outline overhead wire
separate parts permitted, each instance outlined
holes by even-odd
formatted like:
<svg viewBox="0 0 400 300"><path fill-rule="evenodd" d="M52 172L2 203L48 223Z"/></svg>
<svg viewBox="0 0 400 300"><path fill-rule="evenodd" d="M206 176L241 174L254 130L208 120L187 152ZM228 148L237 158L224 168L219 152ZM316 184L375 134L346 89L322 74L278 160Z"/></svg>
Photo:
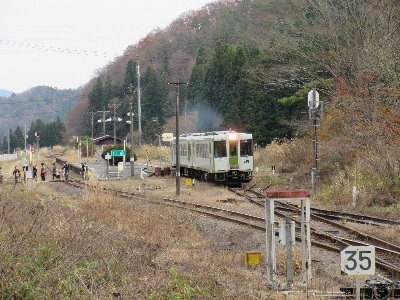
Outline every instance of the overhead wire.
<svg viewBox="0 0 400 300"><path fill-rule="evenodd" d="M72 49L59 47L47 46L43 45L24 42L19 42L2 38L4 39L0 39L0 44L11 46L16 46L18 47L32 49L36 50L53 52L60 53L65 53L81 55L90 56L102 56L106 58L111 56L114 57L121 55L116 53L103 51L94 51L78 49ZM121 53L123 53L125 49L120 49Z"/></svg>
<svg viewBox="0 0 400 300"><path fill-rule="evenodd" d="M12 104L10 105L19 104L24 104L40 102L52 101L61 100L59 101L67 100L74 97L79 97L79 94L75 95L71 95L66 97L53 99L49 99L35 100L22 101L6 102L2 102L0 96L0 103L1 105ZM5 99L9 99L4 97L3 97Z"/></svg>

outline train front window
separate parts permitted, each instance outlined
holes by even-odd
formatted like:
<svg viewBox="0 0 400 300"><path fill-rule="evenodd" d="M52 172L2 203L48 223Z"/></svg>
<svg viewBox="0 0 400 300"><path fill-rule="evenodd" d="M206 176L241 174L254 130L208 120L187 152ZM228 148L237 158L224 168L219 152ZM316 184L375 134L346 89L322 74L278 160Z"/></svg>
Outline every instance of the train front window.
<svg viewBox="0 0 400 300"><path fill-rule="evenodd" d="M227 156L227 152L226 141L224 140L220 141L214 141L214 157L225 157Z"/></svg>
<svg viewBox="0 0 400 300"><path fill-rule="evenodd" d="M230 144L230 157L238 156L237 155L237 142L235 141L231 141Z"/></svg>
<svg viewBox="0 0 400 300"><path fill-rule="evenodd" d="M252 140L241 140L240 143L240 155L241 157L248 156L252 156Z"/></svg>

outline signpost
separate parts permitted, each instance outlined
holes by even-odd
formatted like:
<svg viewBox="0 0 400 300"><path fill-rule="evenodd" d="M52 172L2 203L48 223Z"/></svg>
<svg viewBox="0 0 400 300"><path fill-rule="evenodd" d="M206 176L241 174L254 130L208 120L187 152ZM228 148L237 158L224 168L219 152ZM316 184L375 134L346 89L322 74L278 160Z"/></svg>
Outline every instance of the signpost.
<svg viewBox="0 0 400 300"><path fill-rule="evenodd" d="M173 139L173 133L163 133L162 136L162 140L165 142L171 142Z"/></svg>
<svg viewBox="0 0 400 300"><path fill-rule="evenodd" d="M112 156L111 157L110 153L108 153L105 155L105 159L107 160L107 174L106 176L108 180L109 174L109 160L110 160Z"/></svg>
<svg viewBox="0 0 400 300"><path fill-rule="evenodd" d="M121 156L126 156L126 150L111 150L111 155L112 157Z"/></svg>
<svg viewBox="0 0 400 300"><path fill-rule="evenodd" d="M368 245L370 246L349 246L341 251L341 270L343 274L350 275L356 275L356 299L359 300L360 298L360 275L375 275L375 246Z"/></svg>

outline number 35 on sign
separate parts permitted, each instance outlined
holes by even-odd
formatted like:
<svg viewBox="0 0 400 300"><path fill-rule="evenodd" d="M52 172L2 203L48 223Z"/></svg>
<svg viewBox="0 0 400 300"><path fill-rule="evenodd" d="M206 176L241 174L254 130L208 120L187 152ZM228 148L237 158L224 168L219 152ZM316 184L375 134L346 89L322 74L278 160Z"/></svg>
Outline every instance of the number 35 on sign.
<svg viewBox="0 0 400 300"><path fill-rule="evenodd" d="M341 251L341 270L344 274L349 275L375 275L375 246L349 246Z"/></svg>

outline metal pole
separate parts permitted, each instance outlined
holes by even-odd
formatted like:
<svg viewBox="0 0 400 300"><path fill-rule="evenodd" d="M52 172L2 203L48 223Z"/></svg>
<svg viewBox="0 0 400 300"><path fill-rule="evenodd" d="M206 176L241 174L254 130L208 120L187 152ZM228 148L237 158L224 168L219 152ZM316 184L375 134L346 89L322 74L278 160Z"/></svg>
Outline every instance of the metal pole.
<svg viewBox="0 0 400 300"><path fill-rule="evenodd" d="M26 158L27 154L27 148L26 145L27 147L26 142L27 136L26 127L26 123L25 126L24 139L24 143L25 155Z"/></svg>
<svg viewBox="0 0 400 300"><path fill-rule="evenodd" d="M103 138L105 135L105 114L106 112L104 108L103 113Z"/></svg>
<svg viewBox="0 0 400 300"><path fill-rule="evenodd" d="M160 168L161 168L162 154L161 141L161 137L159 134L158 139L159 137L159 142L160 156Z"/></svg>
<svg viewBox="0 0 400 300"><path fill-rule="evenodd" d="M179 133L179 83L178 81L177 88L176 108L176 195L179 196L180 194L180 152Z"/></svg>
<svg viewBox="0 0 400 300"><path fill-rule="evenodd" d="M307 260L306 255L306 249L305 238L306 234L305 229L305 204L303 200L301 200L301 246L302 250L301 254L302 260L302 278L304 285L307 281L307 268L306 264Z"/></svg>
<svg viewBox="0 0 400 300"><path fill-rule="evenodd" d="M39 161L40 157L40 153L39 144L39 139L41 138L37 137L37 144L38 158Z"/></svg>
<svg viewBox="0 0 400 300"><path fill-rule="evenodd" d="M141 146L141 138L142 134L141 121L141 97L140 80L140 68L139 63L137 63L137 67L138 85L138 134L139 146Z"/></svg>
<svg viewBox="0 0 400 300"><path fill-rule="evenodd" d="M114 133L114 147L116 144L116 105L114 105L113 117Z"/></svg>
<svg viewBox="0 0 400 300"><path fill-rule="evenodd" d="M94 132L93 134L94 130L94 113L95 112L91 111L91 158L93 158L93 138Z"/></svg>
<svg viewBox="0 0 400 300"><path fill-rule="evenodd" d="M272 201L267 198L265 198L265 218L266 238L266 258L267 276L267 280L270 285L272 281L271 270L271 237L270 216L270 206L269 201Z"/></svg>
<svg viewBox="0 0 400 300"><path fill-rule="evenodd" d="M317 187L316 188L317 183L318 171L318 156L317 135L317 120L316 111L317 105L316 101L317 101L316 89L314 86L313 91L313 99L312 103L313 117L313 138L314 158L314 163L312 179L313 180L312 184L313 194L315 194Z"/></svg>
<svg viewBox="0 0 400 300"><path fill-rule="evenodd" d="M292 250L292 223L291 218L290 216L286 216L285 221L286 241L286 268L287 286L287 290L292 290L292 288L294 280L293 259Z"/></svg>
<svg viewBox="0 0 400 300"><path fill-rule="evenodd" d="M307 263L308 261L307 268L307 283L308 287L311 287L312 279L312 275L311 262L312 264L311 255L311 236L310 221L311 217L310 206L310 198L306 198L305 200L306 210L306 228L307 248Z"/></svg>
<svg viewBox="0 0 400 300"><path fill-rule="evenodd" d="M130 137L131 141L130 154L130 159L131 177L135 176L134 175L134 148L133 129L133 88L131 83L129 87L132 98L130 102Z"/></svg>

